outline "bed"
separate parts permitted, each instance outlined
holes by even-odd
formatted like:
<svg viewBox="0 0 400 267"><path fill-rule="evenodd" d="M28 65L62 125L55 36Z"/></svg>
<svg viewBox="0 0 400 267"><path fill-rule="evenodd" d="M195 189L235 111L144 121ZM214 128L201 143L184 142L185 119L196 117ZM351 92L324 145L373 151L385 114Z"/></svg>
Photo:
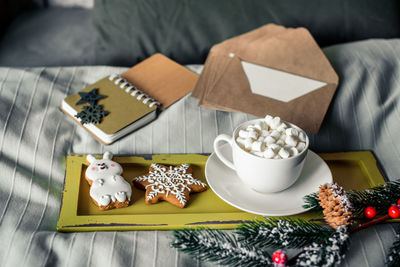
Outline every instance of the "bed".
<svg viewBox="0 0 400 267"><path fill-rule="evenodd" d="M194 52L189 56L178 55L173 48L154 42L143 46L139 52L128 54L112 52L98 59L99 51L106 50L115 43L107 41L105 28L113 25L92 25L92 19L100 16L105 20L105 9L112 16L121 9L111 10L105 1L97 1L95 10L79 7L43 7L25 13L14 19L2 39L0 49L0 162L1 167L0 192L0 266L215 266L214 263L201 262L170 247L173 236L171 231L87 232L77 233L63 233L55 231L60 208L65 170L65 155L70 154L100 154L107 150L115 154L186 153L211 153L214 138L221 133L230 134L235 126L254 117L245 114L217 111L198 107L197 100L187 95L162 113L157 120L110 146L104 146L64 115L58 108L62 99L111 73L120 73L155 50L162 52L184 64L193 71L201 74L203 60L207 54L207 48L214 40L195 47ZM320 42L326 55L338 74L341 81L319 133L310 136L310 148L317 152L329 152L363 150L371 150L378 160L384 176L390 181L400 178L400 143L397 135L400 131L400 43L399 34L393 26L393 31L371 31L371 36L362 36L355 40L341 40L339 44L320 37ZM352 235L350 249L342 266L384 266L386 255L394 239L395 224L381 224ZM32 32L35 27L43 26L50 19L59 22L58 26L37 32L44 34L40 38L36 35L29 41L25 31ZM144 3L138 0L138 5L154 9L155 0ZM90 35L91 30L101 32L103 38L99 41L98 37ZM400 19L386 10L386 20L392 15L397 24ZM44 41L51 44L44 50L39 48ZM238 32L232 31L220 38L226 38ZM24 40L20 47L12 46L19 40ZM89 48L96 42L100 45L93 51ZM185 53L190 53L185 50L190 43L179 48ZM113 39L128 30L115 33ZM61 41L66 36L70 36L66 42ZM200 31L196 36L204 37ZM341 1L344 5L351 1ZM242 27L237 31L247 31Z"/></svg>

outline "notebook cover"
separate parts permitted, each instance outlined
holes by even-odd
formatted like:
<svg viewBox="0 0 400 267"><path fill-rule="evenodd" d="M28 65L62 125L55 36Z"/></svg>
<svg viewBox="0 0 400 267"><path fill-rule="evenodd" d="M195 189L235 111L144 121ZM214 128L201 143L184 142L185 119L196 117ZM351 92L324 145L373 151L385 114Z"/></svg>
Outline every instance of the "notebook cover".
<svg viewBox="0 0 400 267"><path fill-rule="evenodd" d="M133 67L121 75L123 77L144 92L161 103L161 109L165 109L193 90L198 79L198 75L179 64L161 54L155 54L141 63Z"/></svg>
<svg viewBox="0 0 400 267"><path fill-rule="evenodd" d="M146 105L142 103L142 101L138 100L121 89L106 77L80 91L81 92L88 92L95 88L98 88L97 93L105 96L106 97L97 101L97 104L102 105L104 110L110 113L104 117L100 123L94 125L107 134L112 134L116 132L139 119L149 113L156 110L156 105L150 108L148 104ZM80 99L79 94L74 94L67 97L65 101L79 113L85 104L76 104Z"/></svg>
<svg viewBox="0 0 400 267"><path fill-rule="evenodd" d="M139 90L144 92L157 101L161 103L161 108L166 108L194 89L198 75L166 57L160 54L155 54L122 74L121 76L137 87ZM79 92L88 92L95 88L98 88L97 93L106 96L96 102L97 104L102 105L104 110L110 112L100 122L94 125L108 135L113 134L136 121L151 112L157 109L156 105L150 108L135 97L130 95L105 77L101 80L87 87ZM76 104L81 98L78 93L69 96L63 100L79 113L85 104Z"/></svg>

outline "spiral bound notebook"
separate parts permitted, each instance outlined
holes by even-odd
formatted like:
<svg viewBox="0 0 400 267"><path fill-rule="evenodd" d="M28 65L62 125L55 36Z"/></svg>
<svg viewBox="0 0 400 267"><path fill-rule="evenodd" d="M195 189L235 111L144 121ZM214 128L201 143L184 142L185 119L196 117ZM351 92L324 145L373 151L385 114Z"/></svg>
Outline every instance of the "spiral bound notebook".
<svg viewBox="0 0 400 267"><path fill-rule="evenodd" d="M158 111L166 108L191 91L192 91L197 81L198 75L166 57L160 54L156 54L120 75L114 74L106 77L89 86L75 94L69 96L62 101L61 110L72 118L87 130L100 141L105 144L110 144L118 139L156 119Z"/></svg>

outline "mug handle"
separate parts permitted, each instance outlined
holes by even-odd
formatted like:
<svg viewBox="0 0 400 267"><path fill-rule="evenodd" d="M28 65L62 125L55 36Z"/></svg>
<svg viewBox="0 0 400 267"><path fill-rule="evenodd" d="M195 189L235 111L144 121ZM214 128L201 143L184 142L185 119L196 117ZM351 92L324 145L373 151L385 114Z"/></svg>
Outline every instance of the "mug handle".
<svg viewBox="0 0 400 267"><path fill-rule="evenodd" d="M218 135L214 141L213 145L214 149L215 152L219 159L227 166L232 169L236 171L236 170L233 163L227 159L226 158L222 153L219 146L218 145L219 142L223 141L227 142L232 148L232 137L225 134L220 134L222 135Z"/></svg>

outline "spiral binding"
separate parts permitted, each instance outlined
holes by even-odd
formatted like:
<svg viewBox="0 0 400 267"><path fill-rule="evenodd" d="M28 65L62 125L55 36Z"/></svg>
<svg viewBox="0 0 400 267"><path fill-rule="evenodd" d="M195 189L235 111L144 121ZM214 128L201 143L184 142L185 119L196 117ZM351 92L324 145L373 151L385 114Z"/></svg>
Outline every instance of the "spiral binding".
<svg viewBox="0 0 400 267"><path fill-rule="evenodd" d="M120 76L121 75L115 74L113 74L109 76L109 80L111 81L121 89L125 89L125 93L130 93L131 96L136 96L137 94L139 95L135 98L139 101L143 98L144 98L142 102L144 104L146 104L150 102L149 106L150 108L154 106L155 105L159 106L162 104L150 97L146 94L133 85L125 79ZM131 93L129 92L132 91Z"/></svg>

